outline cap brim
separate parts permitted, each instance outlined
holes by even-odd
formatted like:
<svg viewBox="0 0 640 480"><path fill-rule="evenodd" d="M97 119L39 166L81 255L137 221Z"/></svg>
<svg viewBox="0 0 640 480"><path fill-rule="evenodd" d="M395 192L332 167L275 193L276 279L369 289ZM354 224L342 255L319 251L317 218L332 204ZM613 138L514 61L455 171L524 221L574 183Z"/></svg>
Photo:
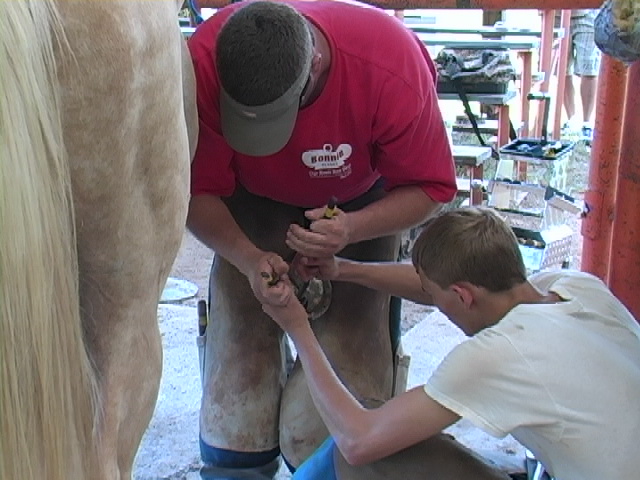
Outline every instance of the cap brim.
<svg viewBox="0 0 640 480"><path fill-rule="evenodd" d="M252 156L266 156L274 154L281 150L288 142L291 137L296 121L299 108L299 104L294 102L287 108L278 112L277 117L271 116L263 120L256 118L251 118L241 113L230 97L223 90L220 97L220 109L222 134L229 145L236 151L242 154Z"/></svg>

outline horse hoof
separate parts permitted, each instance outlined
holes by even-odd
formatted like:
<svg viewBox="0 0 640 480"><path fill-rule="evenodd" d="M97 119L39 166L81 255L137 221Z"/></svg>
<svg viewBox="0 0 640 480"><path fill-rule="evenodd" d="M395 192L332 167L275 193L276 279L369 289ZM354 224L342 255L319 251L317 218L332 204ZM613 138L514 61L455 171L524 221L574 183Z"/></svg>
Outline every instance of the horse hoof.
<svg viewBox="0 0 640 480"><path fill-rule="evenodd" d="M304 285L302 290L297 291L297 296L312 320L320 317L328 310L331 300L332 287L331 282L314 278Z"/></svg>

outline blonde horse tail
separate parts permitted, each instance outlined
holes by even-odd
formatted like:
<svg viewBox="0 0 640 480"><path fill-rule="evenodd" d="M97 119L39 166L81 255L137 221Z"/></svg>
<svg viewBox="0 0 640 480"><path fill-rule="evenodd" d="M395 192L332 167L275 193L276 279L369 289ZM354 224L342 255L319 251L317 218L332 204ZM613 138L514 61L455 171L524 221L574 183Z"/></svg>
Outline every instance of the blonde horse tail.
<svg viewBox="0 0 640 480"><path fill-rule="evenodd" d="M63 142L54 54L54 47L62 46L64 37L60 19L53 3L40 0L0 1L0 220L0 479L86 480L90 477L97 407L95 375L85 347L79 309L78 268L69 168Z"/></svg>

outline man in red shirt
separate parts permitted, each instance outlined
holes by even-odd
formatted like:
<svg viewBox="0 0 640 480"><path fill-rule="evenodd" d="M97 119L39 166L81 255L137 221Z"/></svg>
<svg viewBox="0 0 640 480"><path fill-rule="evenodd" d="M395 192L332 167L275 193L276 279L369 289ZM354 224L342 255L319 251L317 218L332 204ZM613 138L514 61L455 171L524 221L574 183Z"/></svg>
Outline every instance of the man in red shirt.
<svg viewBox="0 0 640 480"><path fill-rule="evenodd" d="M200 424L201 457L213 476L223 468L268 468L280 453L296 467L325 439L326 432L308 394L302 371L297 364L287 379L283 367L283 334L261 311L261 302L274 302L272 294L262 275L280 276L288 272L293 255L323 257L339 253L353 259L387 261L397 259L398 232L422 222L456 193L454 163L437 100L435 68L425 48L398 20L378 10L337 2L274 2L259 1L226 6L198 28L189 43L196 75L200 129L198 146L192 168L192 192L187 227L216 253L210 281L210 323L207 332ZM334 283L329 308L313 325L341 376L359 397L383 400L391 396L393 347L389 334L389 297L353 284ZM337 198L341 213L329 219L322 217L329 198ZM287 304L289 290L283 290L278 302Z"/></svg>

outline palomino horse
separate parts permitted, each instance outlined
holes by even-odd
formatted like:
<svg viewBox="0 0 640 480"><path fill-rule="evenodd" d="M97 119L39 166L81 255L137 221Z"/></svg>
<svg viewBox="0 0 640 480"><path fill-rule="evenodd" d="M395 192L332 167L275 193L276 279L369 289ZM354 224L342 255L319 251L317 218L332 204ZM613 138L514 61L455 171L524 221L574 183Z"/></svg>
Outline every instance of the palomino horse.
<svg viewBox="0 0 640 480"><path fill-rule="evenodd" d="M176 19L181 1L85 0L24 0L0 2L0 153L1 163L0 186L0 479L95 480L130 479L133 460L156 401L161 371L161 346L157 318L157 304L183 234L187 208L190 148L187 124L196 126L192 71Z"/></svg>
<svg viewBox="0 0 640 480"><path fill-rule="evenodd" d="M20 0L0 2L0 166L0 474L1 479L94 480L130 479L133 460L156 401L161 370L161 347L156 315L156 305L182 237L186 213L190 148L195 137L195 113L190 61L183 47L176 19L179 1L73 1ZM490 480L502 477L481 475L477 462L457 445L449 456L441 456L438 448L418 446L408 458L397 457L356 469L339 464L342 479L389 478L389 467L399 479L430 472L438 479L472 478ZM452 473L459 464L466 465L465 476ZM314 440L306 431L305 452ZM285 402L293 413L295 403ZM443 466L449 474L438 474Z"/></svg>

